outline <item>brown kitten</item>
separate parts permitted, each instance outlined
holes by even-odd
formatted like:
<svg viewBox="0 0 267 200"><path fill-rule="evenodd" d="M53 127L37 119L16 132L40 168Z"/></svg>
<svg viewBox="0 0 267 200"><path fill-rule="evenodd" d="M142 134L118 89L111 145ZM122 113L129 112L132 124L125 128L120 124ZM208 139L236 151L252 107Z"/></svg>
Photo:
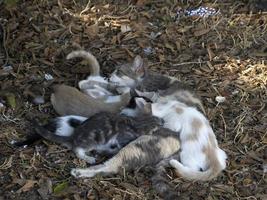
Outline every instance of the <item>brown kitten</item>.
<svg viewBox="0 0 267 200"><path fill-rule="evenodd" d="M108 97L99 99L94 98L81 92L77 89L73 87L65 85L56 85L54 88L54 92L51 96L51 102L54 108L58 114L62 116L67 115L76 115L85 117L89 117L97 113L106 111L112 113L118 113L121 109L127 105L131 98L130 91L127 92L121 95Z"/></svg>
<svg viewBox="0 0 267 200"><path fill-rule="evenodd" d="M110 81L111 82L115 83L120 86L127 86L132 88L137 89L137 93L141 96L144 96L150 98L155 102L157 102L159 98L161 99L178 100L184 103L189 106L193 106L197 108L204 113L204 108L200 100L189 87L174 77L159 74L151 72L146 69L146 64L140 56L136 56L133 63L123 64L125 65L118 66L116 70L111 74Z"/></svg>

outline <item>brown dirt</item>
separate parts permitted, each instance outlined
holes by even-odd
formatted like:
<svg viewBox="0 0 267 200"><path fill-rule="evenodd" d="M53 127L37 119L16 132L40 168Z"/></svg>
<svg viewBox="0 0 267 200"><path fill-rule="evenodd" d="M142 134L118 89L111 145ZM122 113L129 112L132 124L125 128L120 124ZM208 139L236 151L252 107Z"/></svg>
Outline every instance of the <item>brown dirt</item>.
<svg viewBox="0 0 267 200"><path fill-rule="evenodd" d="M227 169L214 181L203 183L187 182L174 176L170 169L169 174L169 181L174 183L181 199L266 199L267 142L266 138L267 122L266 106L267 96L267 66L266 62L267 52L267 12L258 13L260 8L264 10L264 1L178 1L173 0L161 1L140 0L136 1L91 1L86 9L87 1L63 0L20 1L8 0L0 1L0 20L5 34L0 33L0 65L9 64L12 69L0 68L0 102L5 106L0 108L1 112L0 119L1 126L0 139L0 199L160 199L151 186L148 168L133 172L126 172L109 178L97 177L92 179L78 180L70 176L70 169L76 166L85 166L85 163L76 158L72 153L52 143L43 141L25 149L13 148L9 141L21 139L32 130L27 119L36 116L40 118L50 118L55 115L49 102L50 86L56 83L64 83L77 86L77 82L87 76L89 72L87 67L76 61L66 62L65 57L71 50L81 47L94 53L101 64L103 74L108 75L117 64L131 59L138 53L147 59L151 70L175 76L188 83L198 91L207 109L207 115L215 131L220 145L229 156ZM219 15L207 18L188 17L174 18L178 9L192 8L199 5L208 5L221 11ZM33 103L36 98L44 96L45 103L37 105ZM216 96L226 96L226 101L219 104L215 101ZM45 80L45 73L53 76L54 80ZM130 31L126 31L130 26Z"/></svg>

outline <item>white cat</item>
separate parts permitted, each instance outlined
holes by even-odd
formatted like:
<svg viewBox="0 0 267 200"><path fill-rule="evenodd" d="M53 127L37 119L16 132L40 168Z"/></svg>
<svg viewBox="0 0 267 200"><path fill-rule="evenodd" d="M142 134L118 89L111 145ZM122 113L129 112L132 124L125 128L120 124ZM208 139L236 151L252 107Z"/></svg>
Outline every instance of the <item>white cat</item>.
<svg viewBox="0 0 267 200"><path fill-rule="evenodd" d="M165 101L163 100L153 104L147 103L143 98L136 98L137 109L134 111L127 108L121 112L130 115L135 115L135 112L140 112L140 110L149 110L148 107L150 107L153 116L159 117L164 120L164 127L176 132L179 136L181 144L180 161L174 159L170 160L170 165L176 169L176 172L184 178L190 180L203 180L201 181L209 180L217 176L226 166L226 154L223 150L219 148L215 135L208 121L204 115L194 107L190 107L178 101L173 100Z"/></svg>

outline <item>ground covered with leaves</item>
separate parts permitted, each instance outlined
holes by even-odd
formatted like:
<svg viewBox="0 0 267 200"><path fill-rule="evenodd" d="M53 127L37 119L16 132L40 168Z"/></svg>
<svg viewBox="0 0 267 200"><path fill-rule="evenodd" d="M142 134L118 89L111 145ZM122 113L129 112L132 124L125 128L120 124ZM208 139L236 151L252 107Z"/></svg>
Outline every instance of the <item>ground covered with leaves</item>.
<svg viewBox="0 0 267 200"><path fill-rule="evenodd" d="M55 0L26 1L8 0L0 2L0 113L1 130L0 135L0 199L140 199L161 199L151 187L150 168L143 168L133 172L122 172L118 175L80 180L70 177L70 169L76 166L85 167L86 163L76 158L73 153L51 142L41 141L29 147L19 149L12 146L11 141L22 139L33 130L28 119L36 117L44 119L52 118L55 114L49 100L52 84L63 83L74 86L89 74L89 68L78 61L67 62L64 56L72 50L82 48L92 52L100 62L103 74L107 75L112 72L117 64L129 61L138 54L147 59L150 69L159 73L168 74L188 83L197 91L204 103L207 113L220 145L227 152L228 158L227 169L214 181L202 183L193 183L174 176L172 171L168 170L168 178L182 199L266 199L267 143L266 137L267 123L266 103L267 99L267 24L266 3L262 1L192 1L160 0L115 1ZM190 16L183 11L201 6L208 6L219 12L210 17Z"/></svg>

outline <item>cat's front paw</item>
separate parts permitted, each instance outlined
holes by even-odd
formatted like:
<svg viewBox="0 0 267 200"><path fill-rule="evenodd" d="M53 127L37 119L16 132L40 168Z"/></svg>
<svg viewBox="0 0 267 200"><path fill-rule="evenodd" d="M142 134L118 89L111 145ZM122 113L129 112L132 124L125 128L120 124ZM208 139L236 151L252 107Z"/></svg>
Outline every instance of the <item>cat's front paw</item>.
<svg viewBox="0 0 267 200"><path fill-rule="evenodd" d="M80 178L81 176L80 169L72 169L71 171L71 175L75 177L76 178Z"/></svg>
<svg viewBox="0 0 267 200"><path fill-rule="evenodd" d="M91 164L95 164L96 162L96 158L88 156L86 157L84 157L84 159L87 163Z"/></svg>
<svg viewBox="0 0 267 200"><path fill-rule="evenodd" d="M180 166L181 165L177 160L173 159L172 158L169 162L170 165L174 168L176 168Z"/></svg>
<svg viewBox="0 0 267 200"><path fill-rule="evenodd" d="M89 169L81 169L75 168L77 169L72 169L71 171L71 175L75 177L76 178L80 178L84 177L89 178L94 177L96 175L95 171L88 168Z"/></svg>

